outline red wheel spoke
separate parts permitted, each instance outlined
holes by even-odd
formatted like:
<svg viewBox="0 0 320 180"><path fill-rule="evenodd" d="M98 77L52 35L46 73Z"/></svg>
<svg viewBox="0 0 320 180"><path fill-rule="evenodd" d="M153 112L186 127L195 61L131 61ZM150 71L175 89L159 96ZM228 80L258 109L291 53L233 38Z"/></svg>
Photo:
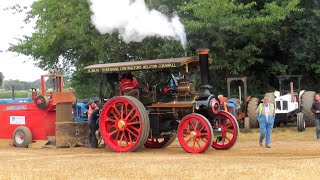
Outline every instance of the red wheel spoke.
<svg viewBox="0 0 320 180"><path fill-rule="evenodd" d="M114 131L109 134L111 136L117 132L119 131L115 129Z"/></svg>
<svg viewBox="0 0 320 180"><path fill-rule="evenodd" d="M209 134L207 133L200 133L201 138L203 136L207 136Z"/></svg>
<svg viewBox="0 0 320 180"><path fill-rule="evenodd" d="M138 136L138 134L136 134L133 132L128 128L129 129L126 129L128 132L137 138Z"/></svg>
<svg viewBox="0 0 320 180"><path fill-rule="evenodd" d="M121 107L120 117L121 116L120 118L123 118L124 116L124 108L125 104L122 104Z"/></svg>
<svg viewBox="0 0 320 180"><path fill-rule="evenodd" d="M188 144L190 142L191 138L190 138L185 142Z"/></svg>
<svg viewBox="0 0 320 180"><path fill-rule="evenodd" d="M128 127L130 125L140 124L140 122L138 121L134 121L136 122L131 122L127 123Z"/></svg>
<svg viewBox="0 0 320 180"><path fill-rule="evenodd" d="M114 139L118 140L120 132L121 131L117 131L116 138Z"/></svg>
<svg viewBox="0 0 320 180"><path fill-rule="evenodd" d="M202 125L201 129L199 130L200 132L206 127Z"/></svg>
<svg viewBox="0 0 320 180"><path fill-rule="evenodd" d="M195 143L196 143L195 139L193 139L193 143L192 147L195 148Z"/></svg>
<svg viewBox="0 0 320 180"><path fill-rule="evenodd" d="M224 137L229 141L230 143L230 139L228 137Z"/></svg>
<svg viewBox="0 0 320 180"><path fill-rule="evenodd" d="M196 121L196 123L194 129L195 131L197 129L199 122L200 121Z"/></svg>
<svg viewBox="0 0 320 180"><path fill-rule="evenodd" d="M117 117L119 120L121 118L121 114L115 105L113 108L115 114L119 115L115 117ZM120 116L120 117L119 118L119 116Z"/></svg>
<svg viewBox="0 0 320 180"><path fill-rule="evenodd" d="M232 124L228 124L230 125L226 126L226 129L229 129L227 128L234 126Z"/></svg>
<svg viewBox="0 0 320 180"><path fill-rule="evenodd" d="M113 115L116 120L119 120L119 118L117 114L114 109L109 113Z"/></svg>
<svg viewBox="0 0 320 180"><path fill-rule="evenodd" d="M200 137L201 140L206 143L207 141L202 138L204 137Z"/></svg>
<svg viewBox="0 0 320 180"><path fill-rule="evenodd" d="M131 134L127 129L129 139L131 143L133 142L132 139Z"/></svg>
<svg viewBox="0 0 320 180"><path fill-rule="evenodd" d="M197 129L195 127L195 125L192 120L190 122L191 126L193 129L193 130Z"/></svg>
<svg viewBox="0 0 320 180"><path fill-rule="evenodd" d="M132 126L129 127L131 128L139 133L139 129L136 128Z"/></svg>
<svg viewBox="0 0 320 180"><path fill-rule="evenodd" d="M233 134L234 134L234 132L229 130L226 130L226 132Z"/></svg>
<svg viewBox="0 0 320 180"><path fill-rule="evenodd" d="M124 133L122 131L122 134L119 141L120 141L120 145L121 147L121 143L123 139Z"/></svg>
<svg viewBox="0 0 320 180"><path fill-rule="evenodd" d="M201 147L201 146L197 139L194 139L197 144L199 147L200 149Z"/></svg>
<svg viewBox="0 0 320 180"><path fill-rule="evenodd" d="M134 117L133 115L130 119L127 119L128 122L135 120L135 119L137 116L139 120L139 115L135 114L134 113Z"/></svg>
<svg viewBox="0 0 320 180"><path fill-rule="evenodd" d="M128 112L125 118L125 120L127 120L135 110L136 109L132 109L129 113Z"/></svg>
<svg viewBox="0 0 320 180"><path fill-rule="evenodd" d="M125 143L126 141L127 147L129 144L127 138L125 134L125 132L123 132Z"/></svg>
<svg viewBox="0 0 320 180"><path fill-rule="evenodd" d="M115 122L117 120L109 118L105 121Z"/></svg>

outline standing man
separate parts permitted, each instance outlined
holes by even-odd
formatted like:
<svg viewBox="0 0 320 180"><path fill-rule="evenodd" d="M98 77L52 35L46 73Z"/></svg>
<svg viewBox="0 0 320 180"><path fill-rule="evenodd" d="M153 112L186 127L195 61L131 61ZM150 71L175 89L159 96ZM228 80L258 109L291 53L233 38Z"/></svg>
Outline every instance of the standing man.
<svg viewBox="0 0 320 180"><path fill-rule="evenodd" d="M91 148L97 148L98 146L98 141L95 134L98 129L98 127L97 122L99 113L99 109L96 103L92 100L86 105L88 107L88 111L87 113L88 117L89 131L89 140Z"/></svg>
<svg viewBox="0 0 320 180"><path fill-rule="evenodd" d="M256 113L259 124L260 130L260 135L259 142L260 146L263 146L263 139L266 138L265 145L266 148L271 148L271 146L270 144L272 131L274 124L274 113L275 113L274 109L274 105L271 103L269 103L269 101L266 97L261 101L264 103L260 103L257 109L257 111Z"/></svg>
<svg viewBox="0 0 320 180"><path fill-rule="evenodd" d="M314 114L315 112L315 118L316 130L316 134L317 140L320 140L320 93L317 93L315 96L315 101L312 105L311 110Z"/></svg>

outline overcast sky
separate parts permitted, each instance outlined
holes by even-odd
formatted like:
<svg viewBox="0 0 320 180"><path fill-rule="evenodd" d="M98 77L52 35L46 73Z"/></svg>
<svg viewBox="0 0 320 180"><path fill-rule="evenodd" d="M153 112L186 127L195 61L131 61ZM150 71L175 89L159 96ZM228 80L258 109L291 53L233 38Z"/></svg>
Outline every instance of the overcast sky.
<svg viewBox="0 0 320 180"><path fill-rule="evenodd" d="M26 6L30 6L34 0L1 0L0 7L0 21L1 25L0 30L0 72L4 72L5 80L12 79L16 79L24 81L33 81L40 78L40 75L46 73L35 66L31 58L23 55L19 55L15 53L9 52L7 50L9 46L9 43L18 43L15 39L23 36L24 35L30 35L33 31L32 25L25 26L23 20L25 17L25 13L20 13L12 14L13 11L9 10L4 10L4 8L9 7L18 3L21 7ZM20 27L24 26L24 28Z"/></svg>

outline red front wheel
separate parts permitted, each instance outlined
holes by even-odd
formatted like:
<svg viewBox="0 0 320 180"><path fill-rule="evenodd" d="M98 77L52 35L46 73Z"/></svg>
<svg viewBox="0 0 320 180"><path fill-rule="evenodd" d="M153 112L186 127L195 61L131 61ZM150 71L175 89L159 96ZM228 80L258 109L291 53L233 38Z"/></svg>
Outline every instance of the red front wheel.
<svg viewBox="0 0 320 180"><path fill-rule="evenodd" d="M178 137L180 144L185 151L191 153L201 153L205 151L211 146L213 138L213 131L211 126L207 118L199 114L194 113L186 116L182 119L179 125L178 130Z"/></svg>
<svg viewBox="0 0 320 180"><path fill-rule="evenodd" d="M148 137L149 132L150 128L150 123L149 118L147 112L145 108L140 101L133 97L125 96L120 97L115 97L109 100L104 106L100 115L100 120L99 124L101 135L106 143L113 151L122 152L135 151L142 147L145 143Z"/></svg>
<svg viewBox="0 0 320 180"><path fill-rule="evenodd" d="M216 122L213 128L219 133L219 135L215 137L215 138L212 144L212 147L218 150L224 150L229 149L236 143L239 133L239 127L236 119L229 112L221 111L220 112L214 122Z"/></svg>

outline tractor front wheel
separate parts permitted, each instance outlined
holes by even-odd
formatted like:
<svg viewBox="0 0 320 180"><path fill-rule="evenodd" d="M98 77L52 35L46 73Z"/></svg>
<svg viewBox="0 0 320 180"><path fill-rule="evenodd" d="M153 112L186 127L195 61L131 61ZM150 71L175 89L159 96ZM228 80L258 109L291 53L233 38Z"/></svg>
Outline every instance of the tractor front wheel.
<svg viewBox="0 0 320 180"><path fill-rule="evenodd" d="M213 135L213 130L211 125L207 118L199 114L195 113L186 116L182 119L179 125L178 130L178 139L180 144L185 151L189 153L200 153L204 152L212 145Z"/></svg>
<svg viewBox="0 0 320 180"><path fill-rule="evenodd" d="M306 127L304 118L303 117L303 112L302 114L301 112L297 114L297 128L298 132L301 132L305 131L305 127Z"/></svg>
<svg viewBox="0 0 320 180"><path fill-rule="evenodd" d="M101 135L106 145L114 151L119 152L123 152L136 151L144 145L147 140L150 129L150 124L149 117L145 108L141 102L137 99L133 97L125 96L115 97L107 101L107 102L104 106L100 115L100 120L99 124Z"/></svg>
<svg viewBox="0 0 320 180"><path fill-rule="evenodd" d="M32 141L32 136L31 132L28 127L23 126L19 126L21 127L16 128L13 134L13 142L16 147L22 147L27 148L28 146Z"/></svg>
<svg viewBox="0 0 320 180"><path fill-rule="evenodd" d="M220 135L216 137L215 138L212 144L212 147L218 150L223 150L230 149L236 142L239 135L239 127L237 121L229 112L221 111L218 116L216 120L217 121L216 125L218 126L214 127L215 131L219 132Z"/></svg>

